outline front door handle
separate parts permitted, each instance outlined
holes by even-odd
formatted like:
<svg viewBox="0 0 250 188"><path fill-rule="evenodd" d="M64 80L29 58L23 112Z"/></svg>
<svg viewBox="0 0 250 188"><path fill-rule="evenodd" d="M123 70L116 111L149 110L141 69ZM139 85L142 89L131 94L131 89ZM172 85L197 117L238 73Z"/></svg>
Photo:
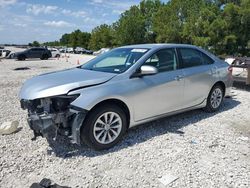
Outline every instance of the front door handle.
<svg viewBox="0 0 250 188"><path fill-rule="evenodd" d="M175 77L175 80L179 81L182 80L183 76L181 75L179 75Z"/></svg>

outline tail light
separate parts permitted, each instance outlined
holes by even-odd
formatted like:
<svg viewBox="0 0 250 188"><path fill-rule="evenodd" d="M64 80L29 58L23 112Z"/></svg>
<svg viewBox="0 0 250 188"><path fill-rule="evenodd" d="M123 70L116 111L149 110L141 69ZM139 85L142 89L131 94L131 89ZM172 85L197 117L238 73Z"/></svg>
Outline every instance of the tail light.
<svg viewBox="0 0 250 188"><path fill-rule="evenodd" d="M233 67L231 66L228 67L228 72L230 77L233 78L232 73L233 75Z"/></svg>
<svg viewBox="0 0 250 188"><path fill-rule="evenodd" d="M231 75L233 71L233 67L231 66L228 67L228 71Z"/></svg>

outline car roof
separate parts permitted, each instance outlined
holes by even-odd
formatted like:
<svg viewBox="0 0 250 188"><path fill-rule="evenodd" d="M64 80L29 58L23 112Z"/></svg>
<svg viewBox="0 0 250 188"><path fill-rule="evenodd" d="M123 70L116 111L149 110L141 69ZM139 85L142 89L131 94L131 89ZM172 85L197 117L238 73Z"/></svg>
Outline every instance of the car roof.
<svg viewBox="0 0 250 188"><path fill-rule="evenodd" d="M154 49L168 47L174 47L172 48L179 47L186 47L191 48L189 47L196 48L198 47L192 45L186 44L181 44L165 43L156 43L152 44L143 44L129 45L123 46L119 48L141 48Z"/></svg>
<svg viewBox="0 0 250 188"><path fill-rule="evenodd" d="M43 47L31 47L33 48L28 48L31 49L47 49Z"/></svg>

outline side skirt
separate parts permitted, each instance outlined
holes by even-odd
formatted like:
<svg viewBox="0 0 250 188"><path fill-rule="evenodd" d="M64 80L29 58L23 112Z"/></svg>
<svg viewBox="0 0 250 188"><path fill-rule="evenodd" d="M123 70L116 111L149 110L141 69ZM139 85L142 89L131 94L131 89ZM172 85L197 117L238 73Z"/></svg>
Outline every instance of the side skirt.
<svg viewBox="0 0 250 188"><path fill-rule="evenodd" d="M203 100L202 103L199 104L191 107L186 108L171 112L163 114L148 118L138 121L134 122L130 122L130 124L129 128L134 127L138 125L152 121L166 117L178 114L184 112L196 109L202 108L206 106L206 104L207 98Z"/></svg>

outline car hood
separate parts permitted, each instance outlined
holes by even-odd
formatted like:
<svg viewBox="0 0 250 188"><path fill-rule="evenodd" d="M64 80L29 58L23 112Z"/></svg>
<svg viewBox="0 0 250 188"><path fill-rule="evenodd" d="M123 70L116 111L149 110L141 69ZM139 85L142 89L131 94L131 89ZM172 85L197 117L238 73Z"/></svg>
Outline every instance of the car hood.
<svg viewBox="0 0 250 188"><path fill-rule="evenodd" d="M89 86L101 84L113 78L117 74L110 73L93 71L84 69L76 68L71 69L43 74L32 78L26 81L23 85L19 94L19 98L21 99L34 100L32 99L42 98L59 95L67 94L71 90Z"/></svg>

